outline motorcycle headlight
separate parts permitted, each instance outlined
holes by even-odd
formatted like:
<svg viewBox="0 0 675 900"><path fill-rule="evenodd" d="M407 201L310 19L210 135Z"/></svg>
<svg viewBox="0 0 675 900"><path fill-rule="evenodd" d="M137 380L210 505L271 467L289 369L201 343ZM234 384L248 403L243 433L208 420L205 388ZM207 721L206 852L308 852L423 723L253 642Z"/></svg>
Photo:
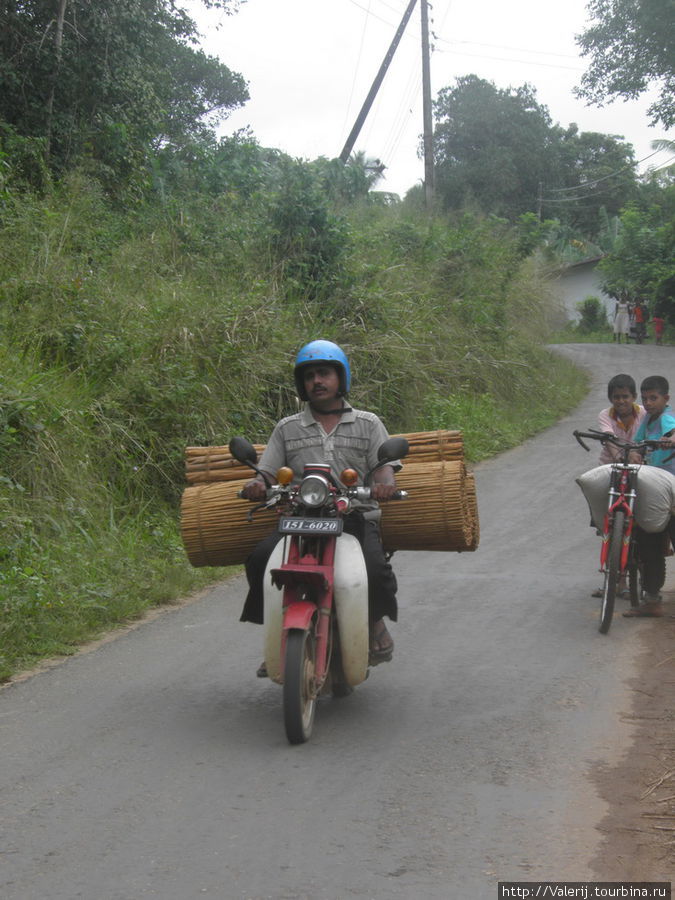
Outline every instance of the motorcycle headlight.
<svg viewBox="0 0 675 900"><path fill-rule="evenodd" d="M324 504L328 498L329 494L329 486L326 480L320 476L316 475L309 475L302 480L299 490L299 495L302 503L309 507L318 507Z"/></svg>

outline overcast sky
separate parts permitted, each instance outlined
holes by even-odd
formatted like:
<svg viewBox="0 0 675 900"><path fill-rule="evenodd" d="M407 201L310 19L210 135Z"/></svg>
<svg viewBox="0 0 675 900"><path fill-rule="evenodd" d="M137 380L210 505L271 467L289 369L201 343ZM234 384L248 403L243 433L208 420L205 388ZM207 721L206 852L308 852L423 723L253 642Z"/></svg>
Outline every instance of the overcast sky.
<svg viewBox="0 0 675 900"><path fill-rule="evenodd" d="M251 99L218 129L222 135L249 126L259 142L299 158L338 157L407 6L409 0L248 0L234 16L205 12L197 0L185 0L203 35L202 48L247 79ZM538 101L547 106L554 122L566 126L575 121L582 130L620 135L633 144L638 160L652 154L651 140L674 136L660 127L650 129L646 113L649 97L627 103L619 100L604 108L588 107L572 95L587 64L579 57L574 38L587 23L586 0L435 0L429 14L434 48L431 60L432 97L460 76L473 73L503 89L528 82L535 87ZM402 194L424 178L424 166L417 154L422 123L420 13L418 3L354 149L381 159L388 168L377 188ZM641 164L640 169L665 163L672 154L662 153Z"/></svg>

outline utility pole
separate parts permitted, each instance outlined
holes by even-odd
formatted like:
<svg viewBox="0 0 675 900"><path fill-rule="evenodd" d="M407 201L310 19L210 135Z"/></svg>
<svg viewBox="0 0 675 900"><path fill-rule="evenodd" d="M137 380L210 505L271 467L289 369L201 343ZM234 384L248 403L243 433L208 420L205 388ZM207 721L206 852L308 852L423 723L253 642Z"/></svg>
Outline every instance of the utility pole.
<svg viewBox="0 0 675 900"><path fill-rule="evenodd" d="M434 191L434 160L430 68L430 56L428 22L428 7L427 0L420 0L421 4L422 71L423 103L423 136L425 204L428 209L433 204Z"/></svg>
<svg viewBox="0 0 675 900"><path fill-rule="evenodd" d="M348 159L369 111L382 82L415 6L417 0L410 0L401 22L381 65L359 114L339 157L342 162L346 163Z"/></svg>

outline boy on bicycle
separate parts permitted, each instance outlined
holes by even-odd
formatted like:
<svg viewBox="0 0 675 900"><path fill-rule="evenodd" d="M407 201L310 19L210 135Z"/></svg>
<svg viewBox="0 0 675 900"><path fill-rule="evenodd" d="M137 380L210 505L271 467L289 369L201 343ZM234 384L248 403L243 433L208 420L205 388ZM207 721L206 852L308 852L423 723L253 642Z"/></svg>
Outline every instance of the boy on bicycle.
<svg viewBox="0 0 675 900"><path fill-rule="evenodd" d="M611 405L598 414L598 429L603 432L609 432L626 442L634 440L639 427L646 415L644 408L637 403L637 389L634 379L629 375L621 373L612 377L608 383L607 394ZM608 442L602 445L598 464L603 465L611 463L621 458L621 450ZM603 597L603 587L593 591L591 597ZM623 592L626 588L623 576L618 589Z"/></svg>
<svg viewBox="0 0 675 900"><path fill-rule="evenodd" d="M637 396L637 391L634 379L629 375L621 373L616 375L610 379L607 391L611 406L601 411L598 418L598 426L600 431L613 433L617 437L626 442L636 440L635 436L646 415L645 409L636 402ZM602 447L599 459L599 465L610 463L620 458L621 454L620 449L609 443L605 443Z"/></svg>
<svg viewBox="0 0 675 900"><path fill-rule="evenodd" d="M647 440L660 440L667 446L662 449L651 451L643 457L637 452L631 453L631 462L644 463L665 469L675 477L675 459L668 459L675 449L675 416L669 405L669 383L663 376L648 376L640 385L642 402L646 411L646 416L639 427L635 438L636 442ZM641 606L632 608L622 615L626 617L655 617L664 615L660 591L665 581L665 558L668 548L668 537L675 545L675 517L671 516L668 527L661 533L649 534L638 528L637 538L643 569L644 602Z"/></svg>

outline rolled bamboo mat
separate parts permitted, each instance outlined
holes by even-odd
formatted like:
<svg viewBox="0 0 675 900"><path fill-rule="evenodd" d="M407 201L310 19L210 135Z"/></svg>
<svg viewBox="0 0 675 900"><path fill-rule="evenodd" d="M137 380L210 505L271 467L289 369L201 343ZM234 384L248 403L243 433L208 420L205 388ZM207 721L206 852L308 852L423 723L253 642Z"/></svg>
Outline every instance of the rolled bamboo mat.
<svg viewBox="0 0 675 900"><path fill-rule="evenodd" d="M461 431L440 430L425 432L418 432L398 435L407 439L409 444L409 453L404 463L413 462L452 460L464 460L464 453L463 436Z"/></svg>
<svg viewBox="0 0 675 900"><path fill-rule="evenodd" d="M190 484L207 483L252 478L252 470L233 459L227 446L213 446L211 447L187 447L185 451L186 481ZM461 431L440 430L427 432L419 432L400 435L408 440L411 449L405 463L412 462L447 460L462 460L464 455L463 440ZM254 445L259 458L265 448L263 444Z"/></svg>
<svg viewBox="0 0 675 900"><path fill-rule="evenodd" d="M479 545L480 537L480 525L475 482L475 477L473 473L467 472L466 479L466 490L465 494L467 506L466 514L471 522L471 539L466 549L469 551L475 551Z"/></svg>
<svg viewBox="0 0 675 900"><path fill-rule="evenodd" d="M397 476L397 487L410 492L407 500L382 504L382 527L383 544L387 550L468 551L477 549L479 537L478 515L473 475L467 473L463 461L408 463ZM275 513L257 511L251 524L245 518L252 504L235 496L246 481L242 480L189 486L184 490L181 506L181 534L188 557L193 566L223 566L243 563L258 542L275 528Z"/></svg>
<svg viewBox="0 0 675 900"><path fill-rule="evenodd" d="M383 544L387 550L463 551L476 549L478 536L477 509L471 498L472 491L475 499L475 486L462 461L408 462L396 479L398 487L409 492L407 500L381 504L382 514L381 527Z"/></svg>
<svg viewBox="0 0 675 900"><path fill-rule="evenodd" d="M250 468L241 464L233 458L227 446L214 446L210 447L187 447L185 451L186 481L191 484L249 479L255 475ZM259 458L265 448L263 444L254 444Z"/></svg>
<svg viewBox="0 0 675 900"><path fill-rule="evenodd" d="M246 482L242 478L238 481L218 482L187 487L182 494L180 523L182 540L190 562L194 567L209 566L225 566L241 564L259 541L275 529L277 518L276 513L262 510L256 511L251 522L247 521L247 514L253 507L253 503L235 496Z"/></svg>

